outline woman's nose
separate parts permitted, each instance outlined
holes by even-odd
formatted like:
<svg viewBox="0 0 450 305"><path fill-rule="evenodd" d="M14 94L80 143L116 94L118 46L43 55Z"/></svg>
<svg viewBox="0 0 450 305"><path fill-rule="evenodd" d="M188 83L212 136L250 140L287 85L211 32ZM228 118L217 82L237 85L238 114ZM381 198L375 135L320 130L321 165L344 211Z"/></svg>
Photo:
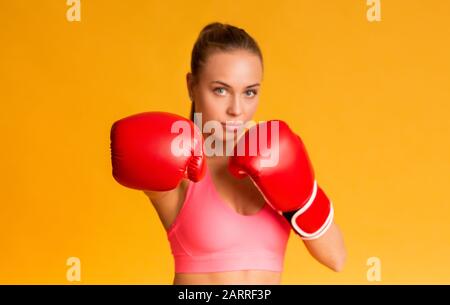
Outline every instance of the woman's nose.
<svg viewBox="0 0 450 305"><path fill-rule="evenodd" d="M230 105L228 107L227 112L229 115L238 116L242 114L242 108L240 98L236 96L230 101Z"/></svg>

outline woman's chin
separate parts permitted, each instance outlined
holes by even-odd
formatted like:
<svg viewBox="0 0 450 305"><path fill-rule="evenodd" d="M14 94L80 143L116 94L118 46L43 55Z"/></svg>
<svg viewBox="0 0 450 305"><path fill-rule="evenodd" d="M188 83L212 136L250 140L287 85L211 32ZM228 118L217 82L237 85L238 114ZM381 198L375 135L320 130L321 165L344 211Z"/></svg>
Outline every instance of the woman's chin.
<svg viewBox="0 0 450 305"><path fill-rule="evenodd" d="M236 145L237 141L236 134L234 134L230 132L225 132L222 134L212 134L208 136L213 138L206 142L213 146L209 148L206 148L215 154L213 155L222 156L226 155L228 156L233 154L234 146Z"/></svg>

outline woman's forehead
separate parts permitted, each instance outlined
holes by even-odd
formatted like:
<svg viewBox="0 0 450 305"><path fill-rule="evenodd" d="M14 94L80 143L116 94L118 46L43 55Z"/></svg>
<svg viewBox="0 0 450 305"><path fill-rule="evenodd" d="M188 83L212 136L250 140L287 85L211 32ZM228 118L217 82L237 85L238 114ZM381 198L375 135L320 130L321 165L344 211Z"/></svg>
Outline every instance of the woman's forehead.
<svg viewBox="0 0 450 305"><path fill-rule="evenodd" d="M258 55L257 55L244 50L241 51L215 52L209 56L202 70L203 80L208 82L215 81L220 81L232 86L235 84L244 85L242 84L251 85L260 82L262 77L262 69L261 62Z"/></svg>

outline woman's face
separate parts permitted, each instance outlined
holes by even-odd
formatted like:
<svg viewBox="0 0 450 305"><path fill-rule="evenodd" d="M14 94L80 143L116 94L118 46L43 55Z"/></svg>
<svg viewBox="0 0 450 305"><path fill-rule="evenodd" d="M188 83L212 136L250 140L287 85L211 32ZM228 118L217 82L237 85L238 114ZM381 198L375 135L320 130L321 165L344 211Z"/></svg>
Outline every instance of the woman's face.
<svg viewBox="0 0 450 305"><path fill-rule="evenodd" d="M202 114L202 125L204 129L207 122L213 120L219 122L222 126L222 132L212 132L217 140L226 141L234 139L234 129L238 126L252 120L254 114L257 108L259 97L260 84L262 80L262 64L258 56L245 50L235 50L226 52L220 51L214 52L208 57L206 62L202 68L198 78L195 83L190 72L187 76L189 92L195 105L195 112ZM227 124L228 128L224 125Z"/></svg>

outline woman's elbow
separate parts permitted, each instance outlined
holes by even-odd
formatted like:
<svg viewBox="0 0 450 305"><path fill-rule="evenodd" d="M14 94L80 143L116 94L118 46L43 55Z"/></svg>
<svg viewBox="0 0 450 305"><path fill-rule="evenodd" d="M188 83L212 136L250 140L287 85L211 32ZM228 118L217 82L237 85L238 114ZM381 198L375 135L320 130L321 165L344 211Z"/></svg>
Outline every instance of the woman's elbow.
<svg viewBox="0 0 450 305"><path fill-rule="evenodd" d="M328 267L332 270L336 272L342 272L344 268L346 261L347 255L345 251L344 251L338 255L335 256L328 265Z"/></svg>

